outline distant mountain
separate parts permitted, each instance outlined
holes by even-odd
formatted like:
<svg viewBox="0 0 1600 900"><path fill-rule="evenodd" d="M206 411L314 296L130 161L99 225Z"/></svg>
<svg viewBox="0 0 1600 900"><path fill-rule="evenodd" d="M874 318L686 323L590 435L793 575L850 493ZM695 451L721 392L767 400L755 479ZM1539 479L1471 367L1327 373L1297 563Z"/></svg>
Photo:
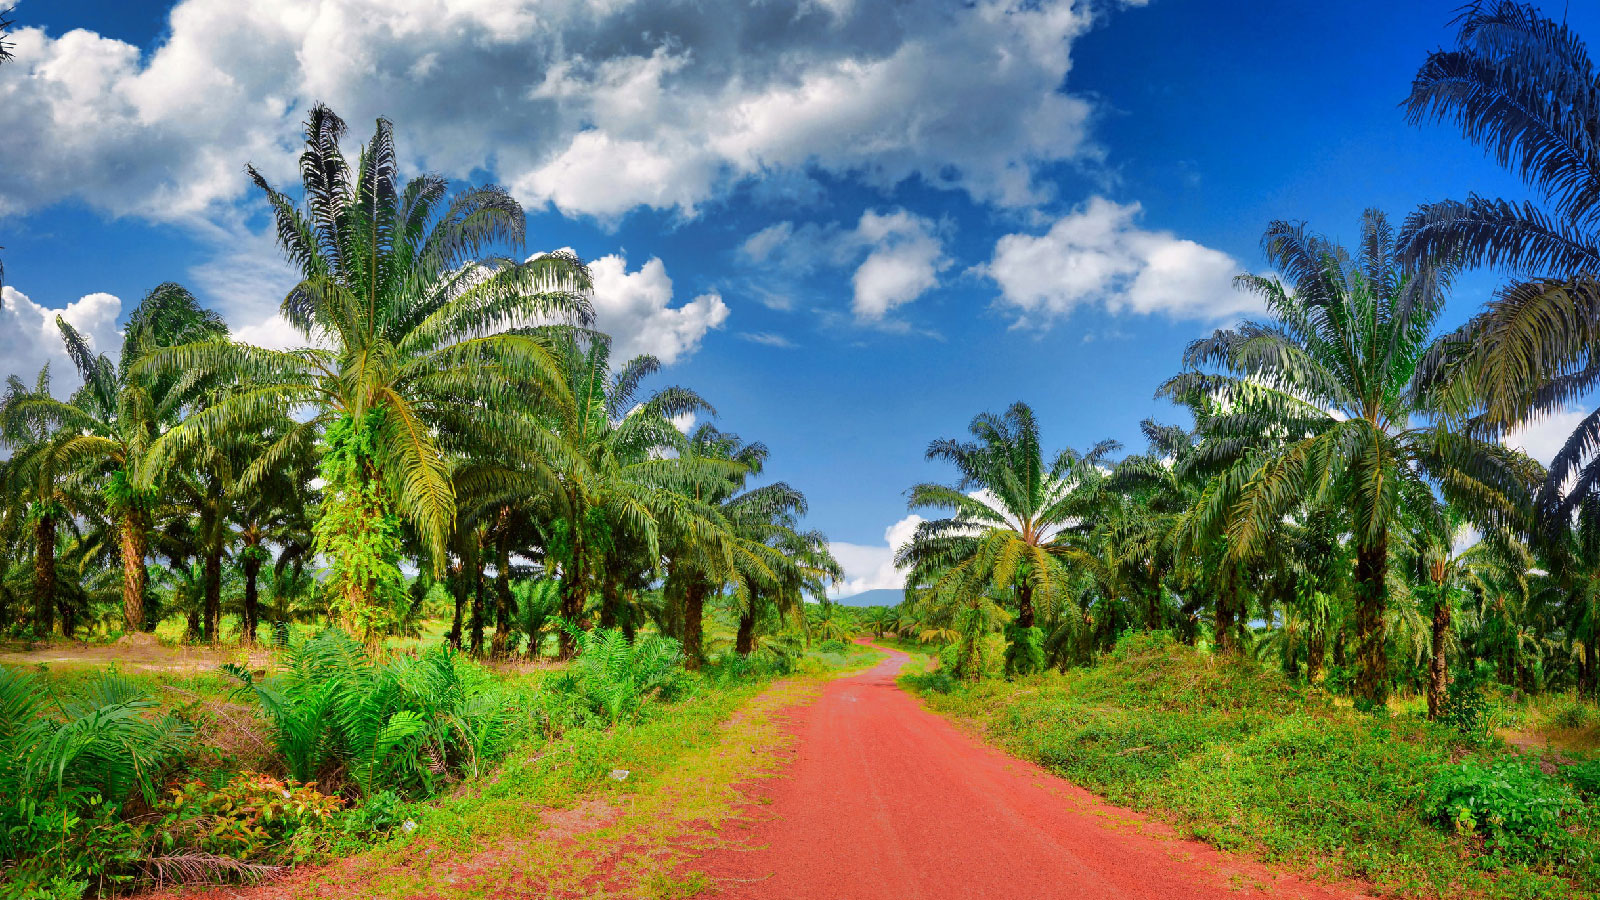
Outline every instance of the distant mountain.
<svg viewBox="0 0 1600 900"><path fill-rule="evenodd" d="M902 602L904 591L899 589L875 589L842 598L835 599L833 602L840 605L854 607L881 606L896 606Z"/></svg>

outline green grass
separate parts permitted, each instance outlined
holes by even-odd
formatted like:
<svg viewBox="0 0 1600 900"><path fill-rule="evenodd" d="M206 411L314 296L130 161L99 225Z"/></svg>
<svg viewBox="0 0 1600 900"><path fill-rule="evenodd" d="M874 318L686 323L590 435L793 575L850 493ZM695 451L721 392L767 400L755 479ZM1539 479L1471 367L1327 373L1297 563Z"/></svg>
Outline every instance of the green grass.
<svg viewBox="0 0 1600 900"><path fill-rule="evenodd" d="M605 729L577 729L547 740L527 740L490 776L464 785L451 795L406 810L418 826L410 834L397 833L368 852L318 876L303 896L423 896L468 897L493 896L517 883L518 873L536 873L541 890L555 896L589 896L606 886L607 896L692 897L710 885L704 876L681 866L696 851L714 845L719 825L739 812L738 784L769 774L781 761L773 751L793 739L782 727L781 710L814 695L824 681L881 659L876 651L855 647L844 655L808 653L794 675L781 681L745 680L721 684L704 679L692 697L677 703L646 705L639 716ZM601 811L594 822L574 834L550 825L544 815L561 809Z"/></svg>
<svg viewBox="0 0 1600 900"><path fill-rule="evenodd" d="M1291 686L1282 677L1251 662L1225 662L1157 637L1135 636L1095 668L1020 680L955 686L947 694L926 688L953 686L937 675L909 675L905 683L922 690L933 709L977 725L1007 750L1038 762L1119 804L1151 812L1207 842L1329 879L1353 878L1371 883L1380 893L1419 897L1558 898L1592 897L1600 888L1600 869L1594 860L1600 815L1588 806L1566 820L1572 838L1566 851L1516 863L1489 856L1476 836L1453 833L1429 819L1426 789L1440 768L1470 753L1490 757L1506 748L1469 748L1449 732L1410 716L1372 718Z"/></svg>

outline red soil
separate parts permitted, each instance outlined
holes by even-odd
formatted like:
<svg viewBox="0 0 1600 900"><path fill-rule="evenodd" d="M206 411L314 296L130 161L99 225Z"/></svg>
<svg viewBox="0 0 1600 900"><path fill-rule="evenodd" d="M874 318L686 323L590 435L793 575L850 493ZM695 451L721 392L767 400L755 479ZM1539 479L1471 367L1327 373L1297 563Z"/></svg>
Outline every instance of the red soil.
<svg viewBox="0 0 1600 900"><path fill-rule="evenodd" d="M754 791L751 822L725 831L728 844L694 863L718 882L721 898L844 900L855 898L1235 898L1252 895L1346 900L1357 895L1340 888L1303 881L1175 835L1171 829L1105 803L1040 768L1009 757L965 735L897 688L893 680L908 656L889 650L890 658L865 673L832 683L815 703L796 712L798 751L787 777L764 781Z"/></svg>

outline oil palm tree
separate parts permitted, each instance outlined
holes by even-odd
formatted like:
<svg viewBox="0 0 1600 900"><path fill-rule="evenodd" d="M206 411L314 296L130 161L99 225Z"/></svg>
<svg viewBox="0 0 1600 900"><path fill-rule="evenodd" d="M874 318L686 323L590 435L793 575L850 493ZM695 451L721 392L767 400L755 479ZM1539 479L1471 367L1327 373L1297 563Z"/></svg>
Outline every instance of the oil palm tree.
<svg viewBox="0 0 1600 900"><path fill-rule="evenodd" d="M88 341L60 317L56 320L68 353L84 383L67 401L57 400L47 392L36 392L14 403L15 415L48 423L64 437L58 452L87 478L103 484L110 513L118 523L123 574L124 627L131 633L148 627L144 611L151 514L160 497L153 460L160 437L189 411L192 392L206 383L203 373L158 373L137 371L142 361L165 348L202 339L226 338L226 326L215 312L202 308L191 294L179 285L169 283L158 286L140 302L125 327L120 359L115 364L107 354L96 354Z"/></svg>
<svg viewBox="0 0 1600 900"><path fill-rule="evenodd" d="M1407 219L1400 241L1404 260L1415 265L1431 259L1454 259L1467 266L1493 266L1514 278L1455 336L1453 351L1471 361L1482 393L1478 423L1492 433L1582 400L1600 381L1600 227L1600 82L1583 40L1567 26L1522 3L1496 0L1470 4L1460 17L1456 47L1431 53L1417 73L1406 106L1409 121L1451 123L1543 198L1542 205L1477 196L1423 205ZM1557 529L1586 497L1600 489L1600 411L1585 416L1551 463L1537 500L1547 524Z"/></svg>
<svg viewBox="0 0 1600 900"><path fill-rule="evenodd" d="M1459 383L1433 376L1424 360L1439 349L1431 331L1444 305L1453 272L1447 263L1427 262L1409 270L1397 266L1390 227L1381 213L1369 210L1362 219L1359 257L1297 223L1273 222L1262 241L1266 257L1284 277L1242 275L1237 283L1261 296L1272 321L1246 323L1192 343L1185 353L1186 371L1164 383L1159 393L1191 405L1204 439L1201 456L1223 471L1202 502L1198 517L1224 523L1229 559L1243 562L1256 554L1288 513L1303 507L1347 509L1356 549L1358 696L1374 704L1386 700L1388 671L1385 620L1388 602L1389 539L1407 499L1438 495L1487 527L1512 526L1526 507L1538 464L1500 444L1448 427L1448 418L1461 402Z"/></svg>
<svg viewBox="0 0 1600 900"><path fill-rule="evenodd" d="M1040 607L1050 610L1070 601L1071 574L1066 564L1084 554L1069 532L1087 513L1085 482L1103 480L1107 458L1120 447L1108 440L1083 453L1065 449L1046 464L1033 409L1020 401L1001 414L979 414L969 425L974 441L936 440L928 446L927 459L952 463L960 478L953 484L922 483L909 490L910 508L948 511L947 517L921 522L909 542L896 550L895 565L908 569L907 590L923 588L941 597L934 605L977 609L976 598L994 593L1005 596L1016 611L1014 623L1020 637L1027 637Z"/></svg>
<svg viewBox="0 0 1600 900"><path fill-rule="evenodd" d="M674 531L663 548L667 574L664 586L664 620L668 631L682 642L689 667L697 667L703 658L703 621L706 602L732 583L742 609L753 610L760 600L749 595L752 581L770 586L775 580L776 553L763 543L772 533L773 520L805 506L802 495L781 483L745 490L750 478L761 474L770 452L761 442L745 442L738 436L705 422L687 436L673 489L707 512L713 528L709 532Z"/></svg>
<svg viewBox="0 0 1600 900"><path fill-rule="evenodd" d="M550 425L563 443L562 470L550 503L552 541L547 549L562 574L563 597L561 616L574 624L584 614L591 594L603 591L607 564L615 566L622 557L646 559L653 570L663 556L663 543L693 548L721 561L721 573L731 571L733 555L725 540L728 528L709 497L696 495L688 486L744 470L740 464L698 456L672 418L714 411L692 390L671 385L644 396L642 383L661 369L658 359L648 355L634 357L613 371L610 360L610 341L602 334L581 339L570 337L561 342L562 366L574 401L558 410ZM686 632L682 641L691 666L698 657L698 645ZM562 654L570 654L575 646L570 632L561 637ZM636 540L643 548L627 546Z"/></svg>
<svg viewBox="0 0 1600 900"><path fill-rule="evenodd" d="M42 368L32 389L14 375L9 376L6 393L0 401L0 440L11 453L10 458L0 462L0 496L4 502L4 529L0 531L0 538L7 548L32 544L32 595L35 632L43 637L54 630L58 588L57 561L58 528L76 511L76 497L71 478L71 460L60 452L67 435L60 433L49 420L25 414L30 398L49 395L49 366Z"/></svg>
<svg viewBox="0 0 1600 900"><path fill-rule="evenodd" d="M530 397L556 408L571 403L557 358L544 340L520 326L540 317L588 321L587 269L568 253L542 254L523 261L485 253L524 242L525 216L513 197L498 187L481 187L451 193L446 179L429 174L401 183L391 124L381 119L353 169L340 152L346 124L320 104L308 117L301 165L303 209L250 169L271 210L280 247L303 277L282 302L282 314L312 345L282 352L216 340L172 348L146 363L151 372L212 372L244 384L164 437L155 458L162 460L295 409L304 411L299 423L263 454L258 465L271 466L296 446L320 439L327 494L316 528L317 550L331 560L337 614L346 626L371 635L390 618L401 585L396 563L401 518L416 530L435 562L443 559L456 508L449 476L449 453L460 448L487 455L552 448L555 438L525 414Z"/></svg>

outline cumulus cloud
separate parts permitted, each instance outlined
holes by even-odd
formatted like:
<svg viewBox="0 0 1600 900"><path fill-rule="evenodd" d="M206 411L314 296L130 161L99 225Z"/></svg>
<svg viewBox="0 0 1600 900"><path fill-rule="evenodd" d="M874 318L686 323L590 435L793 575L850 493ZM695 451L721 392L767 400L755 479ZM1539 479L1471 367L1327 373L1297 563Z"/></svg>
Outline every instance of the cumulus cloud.
<svg viewBox="0 0 1600 900"><path fill-rule="evenodd" d="M628 273L624 256L614 254L602 257L590 264L594 287L593 301L596 317L596 327L613 337L613 358L625 359L641 353L652 354L668 365L695 352L708 331L721 327L729 315L729 308L718 293L702 294L679 306L672 308L673 285L660 258L652 258L636 271Z"/></svg>
<svg viewBox="0 0 1600 900"><path fill-rule="evenodd" d="M42 305L11 286L0 287L0 371L0 378L15 374L31 387L41 367L48 363L51 370L52 392L63 397L82 383L67 354L56 321L57 314L81 333L96 353L108 353L115 359L121 348L121 335L116 324L122 305L120 299L108 293L92 293L56 309Z"/></svg>
<svg viewBox="0 0 1600 900"><path fill-rule="evenodd" d="M1054 222L1045 234L1009 233L998 240L991 260L976 269L1000 286L999 307L1016 314L1018 324L1049 321L1066 316L1082 305L1098 305L1113 313L1164 314L1173 318L1219 321L1260 309L1257 298L1233 288L1232 279L1242 268L1230 255L1163 231L1150 231L1137 226L1140 205L1116 203L1098 196Z"/></svg>
<svg viewBox="0 0 1600 900"><path fill-rule="evenodd" d="M939 285L939 274L950 267L938 223L900 207L884 212L865 210L854 228L845 228L837 223L807 223L797 226L788 220L775 223L750 236L740 245L739 254L744 260L790 279L826 267L856 266L851 281L853 290L852 311L859 322L880 323L896 308L915 300Z"/></svg>
<svg viewBox="0 0 1600 900"><path fill-rule="evenodd" d="M1087 0L942 0L917 7L846 2L709 0L688 4L513 0L290 0L242 5L232 0L180 0L171 11L167 37L150 51L82 29L55 36L33 27L15 32L17 61L0 70L0 214L22 212L72 198L113 214L172 220L202 214L246 191L241 165L252 160L278 181L293 179L296 126L313 100L327 101L359 129L378 115L396 116L406 162L459 177L490 170L526 202L610 220L642 205L690 216L746 179L791 178L815 171L885 187L912 177L1001 205L1028 205L1050 197L1037 175L1043 165L1098 157L1088 135L1091 104L1061 89L1071 69L1071 44L1094 23Z"/></svg>
<svg viewBox="0 0 1600 900"><path fill-rule="evenodd" d="M899 589L904 587L905 572L895 567L893 559L896 550L910 539L923 518L916 514L910 514L884 529L885 543L881 545L867 545L833 541L828 548L844 570L846 580L830 588L829 595L835 598L846 597L876 589Z"/></svg>
<svg viewBox="0 0 1600 900"><path fill-rule="evenodd" d="M868 210L863 216L856 230L856 240L873 248L853 276L854 295L852 310L859 319L879 321L892 309L916 299L939 284L937 274L950 266L931 221L901 209L887 215L880 215Z"/></svg>

